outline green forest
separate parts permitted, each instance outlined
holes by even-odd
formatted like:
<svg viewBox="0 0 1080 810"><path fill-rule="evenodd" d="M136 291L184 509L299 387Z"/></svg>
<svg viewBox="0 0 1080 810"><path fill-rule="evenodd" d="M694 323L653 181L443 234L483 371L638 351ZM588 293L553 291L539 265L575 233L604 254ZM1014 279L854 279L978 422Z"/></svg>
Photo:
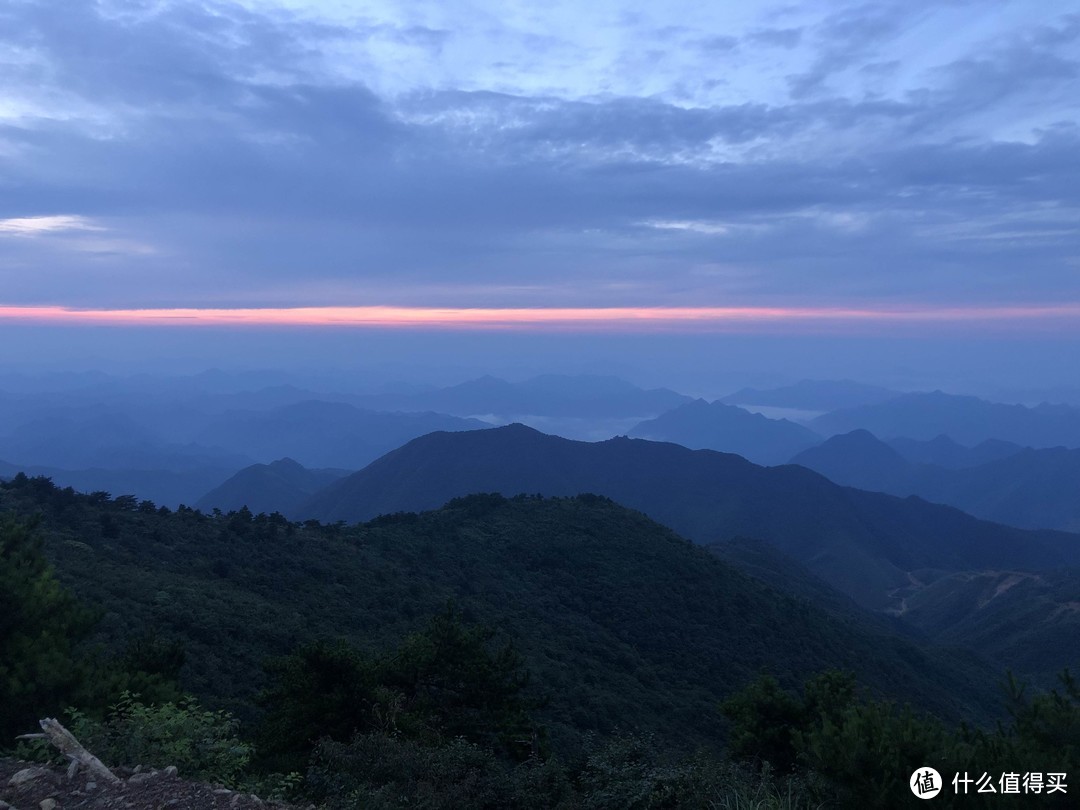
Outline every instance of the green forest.
<svg viewBox="0 0 1080 810"><path fill-rule="evenodd" d="M80 493L23 474L0 486L0 745L15 751L14 738L45 716L63 716L84 743L106 761L177 766L185 773L328 807L728 807L914 806L906 782L915 767L927 765L941 772L1079 772L1080 692L1066 672L1055 691L1034 691L967 651L930 646L853 607L781 590L606 498L476 495L453 500L435 512L388 515L357 525L290 522L279 515L171 510L132 498ZM1064 807L1067 795L1012 796L1017 806ZM982 797L940 796L938 802L974 807Z"/></svg>

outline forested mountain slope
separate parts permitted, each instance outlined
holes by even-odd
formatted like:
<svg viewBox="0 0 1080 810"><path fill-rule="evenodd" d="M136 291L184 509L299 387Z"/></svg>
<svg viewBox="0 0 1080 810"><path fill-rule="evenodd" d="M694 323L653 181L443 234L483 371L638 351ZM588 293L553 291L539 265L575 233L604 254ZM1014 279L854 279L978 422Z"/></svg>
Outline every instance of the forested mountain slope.
<svg viewBox="0 0 1080 810"><path fill-rule="evenodd" d="M980 521L953 508L841 487L799 466L759 467L737 456L704 450L692 451L677 445L621 438L595 443L569 441L517 425L489 430L431 434L415 440L318 493L302 510L303 515L329 522L367 520L380 514L435 508L453 497L484 491L554 495L600 494L642 512L696 542L709 543L741 535L765 539L862 604L874 608L896 607L898 590L909 586L912 571L946 572L994 567L1033 570L1080 563L1079 538L1065 533L1024 531Z"/></svg>
<svg viewBox="0 0 1080 810"><path fill-rule="evenodd" d="M843 619L758 581L640 515L594 495L561 500L480 495L458 500L432 513L389 517L353 527L303 525L244 512L212 517L187 509L172 513L126 499L84 496L53 487L46 480L21 477L0 486L0 511L19 517L38 514L47 549L63 580L85 601L102 609L101 639L113 647L148 630L187 649L183 683L203 698L250 713L251 699L262 683L262 662L315 638L343 638L368 649L389 647L452 602L470 619L496 628L524 654L538 694L548 700L544 716L556 739L569 740L587 730L642 729L687 746L717 739L723 732L716 702L767 669L789 685L828 667L848 668L876 692L952 716L984 716L997 698L986 668L969 656L925 649L853 614Z"/></svg>

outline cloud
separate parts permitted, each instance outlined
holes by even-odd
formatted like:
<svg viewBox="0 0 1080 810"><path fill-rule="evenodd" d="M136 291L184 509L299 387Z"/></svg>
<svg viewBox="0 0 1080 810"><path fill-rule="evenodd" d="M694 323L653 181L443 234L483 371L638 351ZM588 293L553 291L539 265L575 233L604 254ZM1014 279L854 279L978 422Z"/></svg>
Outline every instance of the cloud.
<svg viewBox="0 0 1080 810"><path fill-rule="evenodd" d="M727 224L715 222L707 222L688 220L681 221L659 220L654 220L640 223L646 227L662 230L683 231L713 236L721 236L731 233L732 227Z"/></svg>
<svg viewBox="0 0 1080 810"><path fill-rule="evenodd" d="M867 56L876 54L882 43L898 36L902 30L925 12L915 4L908 5L881 2L856 5L833 12L814 28L813 35L817 48L817 55L807 70L788 76L788 82L792 97L796 99L806 98L824 90L827 81L836 73L854 65Z"/></svg>
<svg viewBox="0 0 1080 810"><path fill-rule="evenodd" d="M1013 33L970 54L937 68L938 87L927 92L927 110L916 120L919 127L931 122L974 120L982 126L1000 110L1009 108L1014 136L1018 126L1039 127L1070 120L1075 122L1080 106L1075 90L1080 74L1080 56L1074 46L1080 38L1080 15L1072 15L1054 22Z"/></svg>
<svg viewBox="0 0 1080 810"><path fill-rule="evenodd" d="M801 42L803 35L803 28L798 27L790 28L774 28L762 29L751 32L746 38L753 44L789 49L794 48Z"/></svg>
<svg viewBox="0 0 1080 810"><path fill-rule="evenodd" d="M643 18L628 29L643 39L633 73L647 50L668 43L664 58L695 60L701 78L724 80L713 101L659 90L637 94L494 90L482 71L452 87L438 73L425 88L383 92L384 74L418 48L433 59L456 60L465 27L484 28L488 19L326 22L286 12L258 13L230 3L72 4L69 15L50 13L45 2L7 6L3 37L34 55L27 63L54 104L52 115L0 119L0 223L0 234L37 233L58 239L5 239L0 250L0 282L9 301L137 306L156 297L194 305L251 298L282 306L300 296L362 303L377 299L463 306L480 290L492 306L578 297L588 304L723 301L927 300L1080 298L1074 266L1078 243L1065 222L1080 206L1080 131L1068 124L1075 102L1062 94L1076 79L1069 55L1076 19L1046 17L1026 27L988 30L980 43L913 72L903 35L939 12L929 3L844 5L834 13L771 25L756 17L724 34L722 62L683 46L699 34L671 25L651 36ZM545 57L569 58L578 51L538 30ZM738 279L694 269L719 265L753 269ZM596 49L624 28L597 30ZM27 212L79 211L79 215L28 217ZM1009 129L1021 117L1035 122L1018 135ZM108 239L89 231L109 224ZM395 39L405 51L384 52Z"/></svg>
<svg viewBox="0 0 1080 810"><path fill-rule="evenodd" d="M45 216L19 217L0 219L0 235L30 237L59 232L74 231L100 231L105 229L86 218L75 215L51 215Z"/></svg>

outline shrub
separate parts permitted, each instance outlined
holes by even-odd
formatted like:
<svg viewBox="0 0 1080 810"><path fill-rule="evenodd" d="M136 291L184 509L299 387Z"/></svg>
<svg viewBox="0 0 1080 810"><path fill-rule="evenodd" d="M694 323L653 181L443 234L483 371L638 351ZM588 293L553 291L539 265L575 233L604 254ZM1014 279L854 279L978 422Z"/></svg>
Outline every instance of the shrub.
<svg viewBox="0 0 1080 810"><path fill-rule="evenodd" d="M126 691L104 721L94 720L78 710L68 710L71 717L70 729L85 747L109 765L140 765L159 768L174 764L185 778L218 783L234 783L250 761L254 749L237 737L238 721L227 712L204 710L194 698L187 697L175 702L146 705L135 695Z"/></svg>

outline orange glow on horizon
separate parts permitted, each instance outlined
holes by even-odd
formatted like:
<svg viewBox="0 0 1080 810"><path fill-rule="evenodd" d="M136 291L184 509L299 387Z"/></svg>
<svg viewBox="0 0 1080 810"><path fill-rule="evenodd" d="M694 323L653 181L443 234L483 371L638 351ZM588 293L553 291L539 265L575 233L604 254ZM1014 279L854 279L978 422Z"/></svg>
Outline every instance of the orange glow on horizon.
<svg viewBox="0 0 1080 810"><path fill-rule="evenodd" d="M1080 318L1080 304L1022 306L894 308L765 307L453 308L389 306L331 306L276 308L197 308L83 309L60 306L0 306L0 320L67 325L149 326L153 325L230 326L371 327L383 328L508 329L545 327L678 329L688 327L709 331L768 324L913 323L1028 322Z"/></svg>

